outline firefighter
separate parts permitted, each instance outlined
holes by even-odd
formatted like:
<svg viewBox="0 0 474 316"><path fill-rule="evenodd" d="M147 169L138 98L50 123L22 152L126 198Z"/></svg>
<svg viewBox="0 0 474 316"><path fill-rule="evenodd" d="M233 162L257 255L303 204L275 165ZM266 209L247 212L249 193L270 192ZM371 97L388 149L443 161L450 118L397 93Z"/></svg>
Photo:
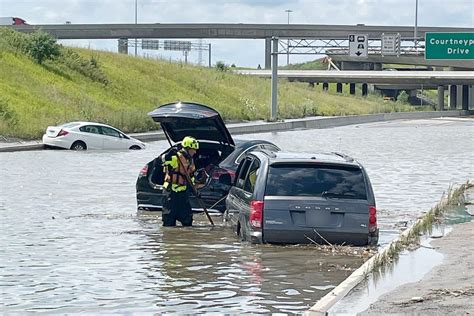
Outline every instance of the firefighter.
<svg viewBox="0 0 474 316"><path fill-rule="evenodd" d="M165 175L163 187L163 207L162 214L163 226L176 226L176 221L181 222L182 226L192 226L193 218L192 212L189 200L189 184L184 173L187 173L194 186L194 178L193 176L195 169L193 158L199 148L199 142L194 138L186 135L183 139L179 150L171 150L166 154L162 158Z"/></svg>

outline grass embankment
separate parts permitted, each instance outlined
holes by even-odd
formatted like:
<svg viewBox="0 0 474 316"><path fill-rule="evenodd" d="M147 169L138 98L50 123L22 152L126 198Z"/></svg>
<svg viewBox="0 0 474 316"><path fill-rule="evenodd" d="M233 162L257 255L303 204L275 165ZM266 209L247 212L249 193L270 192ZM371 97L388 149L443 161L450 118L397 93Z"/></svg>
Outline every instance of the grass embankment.
<svg viewBox="0 0 474 316"><path fill-rule="evenodd" d="M302 63L298 63L286 65L281 67L281 69L294 70L325 70L329 67L323 63L323 59L318 59L311 61Z"/></svg>
<svg viewBox="0 0 474 316"><path fill-rule="evenodd" d="M28 54L26 47L31 36L0 28L0 135L28 139L39 138L47 126L75 120L97 121L113 125L127 132L136 132L157 129L157 125L146 114L161 104L178 100L191 101L207 104L219 111L225 120L251 120L268 118L271 88L269 80L238 75L231 72L157 60L153 60L106 52L72 48L60 47L60 55L53 59L44 60L40 65ZM312 115L347 115L405 111L411 111L415 109L404 102L396 103L382 100L379 96L350 96L346 93L339 95L331 88L328 93L323 93L320 86L312 88L302 83L292 83L282 80L278 86L279 118L297 118Z"/></svg>

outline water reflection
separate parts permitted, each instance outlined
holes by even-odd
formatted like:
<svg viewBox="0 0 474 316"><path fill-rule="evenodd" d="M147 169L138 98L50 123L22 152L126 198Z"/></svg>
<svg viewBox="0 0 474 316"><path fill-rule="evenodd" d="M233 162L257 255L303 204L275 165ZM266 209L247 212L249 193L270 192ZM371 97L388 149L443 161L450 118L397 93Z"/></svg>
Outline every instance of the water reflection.
<svg viewBox="0 0 474 316"><path fill-rule="evenodd" d="M286 247L276 246L241 244L224 224L217 219L215 228L207 226L205 218L197 221L197 226L192 228L176 228L160 227L160 218L153 215L142 215L137 218L145 233L146 242L139 247L152 255L152 259L145 262L143 270L155 288L157 296L154 301L158 312L165 312L175 309L185 313L225 311L231 313L242 313L295 312L302 311L309 307L316 298L320 297L338 283L361 263L362 259L340 256L334 256L319 252L310 246L290 246ZM342 265L350 268L344 272L339 269Z"/></svg>

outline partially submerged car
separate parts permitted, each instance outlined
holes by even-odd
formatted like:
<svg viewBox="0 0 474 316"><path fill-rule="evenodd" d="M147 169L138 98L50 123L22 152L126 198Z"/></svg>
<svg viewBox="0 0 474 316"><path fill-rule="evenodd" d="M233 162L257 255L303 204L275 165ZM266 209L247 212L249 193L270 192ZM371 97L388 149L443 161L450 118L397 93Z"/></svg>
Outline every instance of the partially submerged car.
<svg viewBox="0 0 474 316"><path fill-rule="evenodd" d="M144 143L134 138L127 135L121 131L109 125L93 122L71 122L57 126L48 126L45 133L42 138L43 144L47 147L68 149L75 150L98 149L112 150L125 149L137 150L146 148Z"/></svg>
<svg viewBox="0 0 474 316"><path fill-rule="evenodd" d="M375 198L369 178L363 166L352 158L342 154L334 153L295 153L273 152L249 152L238 167L234 183L226 199L227 210L224 215L242 241L249 241L253 243L324 243L354 245L377 245L378 234Z"/></svg>
<svg viewBox="0 0 474 316"><path fill-rule="evenodd" d="M139 210L162 211L162 203L164 175L161 156L176 147L185 136L191 136L197 139L200 145L194 159L197 171L196 180L202 186L199 191L206 207L211 212L223 212L225 208L225 202L224 198L228 192L236 170L242 158L247 151L279 151L278 147L272 143L262 140L234 141L226 127L219 113L206 105L188 102L164 104L148 114L160 124L171 146L165 152L161 153L153 160L147 163L140 171L136 184L137 206ZM190 201L193 211L201 213L202 209L195 197L191 194Z"/></svg>

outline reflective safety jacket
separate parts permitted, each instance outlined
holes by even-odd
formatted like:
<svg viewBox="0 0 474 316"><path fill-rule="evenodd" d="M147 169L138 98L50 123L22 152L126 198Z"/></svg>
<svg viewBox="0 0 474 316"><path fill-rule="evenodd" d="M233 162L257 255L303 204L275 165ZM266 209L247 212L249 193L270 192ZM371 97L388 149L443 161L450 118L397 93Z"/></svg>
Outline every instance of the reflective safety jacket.
<svg viewBox="0 0 474 316"><path fill-rule="evenodd" d="M195 166L192 158L187 152L187 150L180 150L170 157L166 157L165 153L162 157L163 165L163 170L165 174L164 182L163 187L166 189L170 189L175 192L179 192L187 190L187 181L185 176L186 172L189 176L194 185L194 179L193 175L195 170ZM178 160L178 158L181 162L181 165Z"/></svg>

